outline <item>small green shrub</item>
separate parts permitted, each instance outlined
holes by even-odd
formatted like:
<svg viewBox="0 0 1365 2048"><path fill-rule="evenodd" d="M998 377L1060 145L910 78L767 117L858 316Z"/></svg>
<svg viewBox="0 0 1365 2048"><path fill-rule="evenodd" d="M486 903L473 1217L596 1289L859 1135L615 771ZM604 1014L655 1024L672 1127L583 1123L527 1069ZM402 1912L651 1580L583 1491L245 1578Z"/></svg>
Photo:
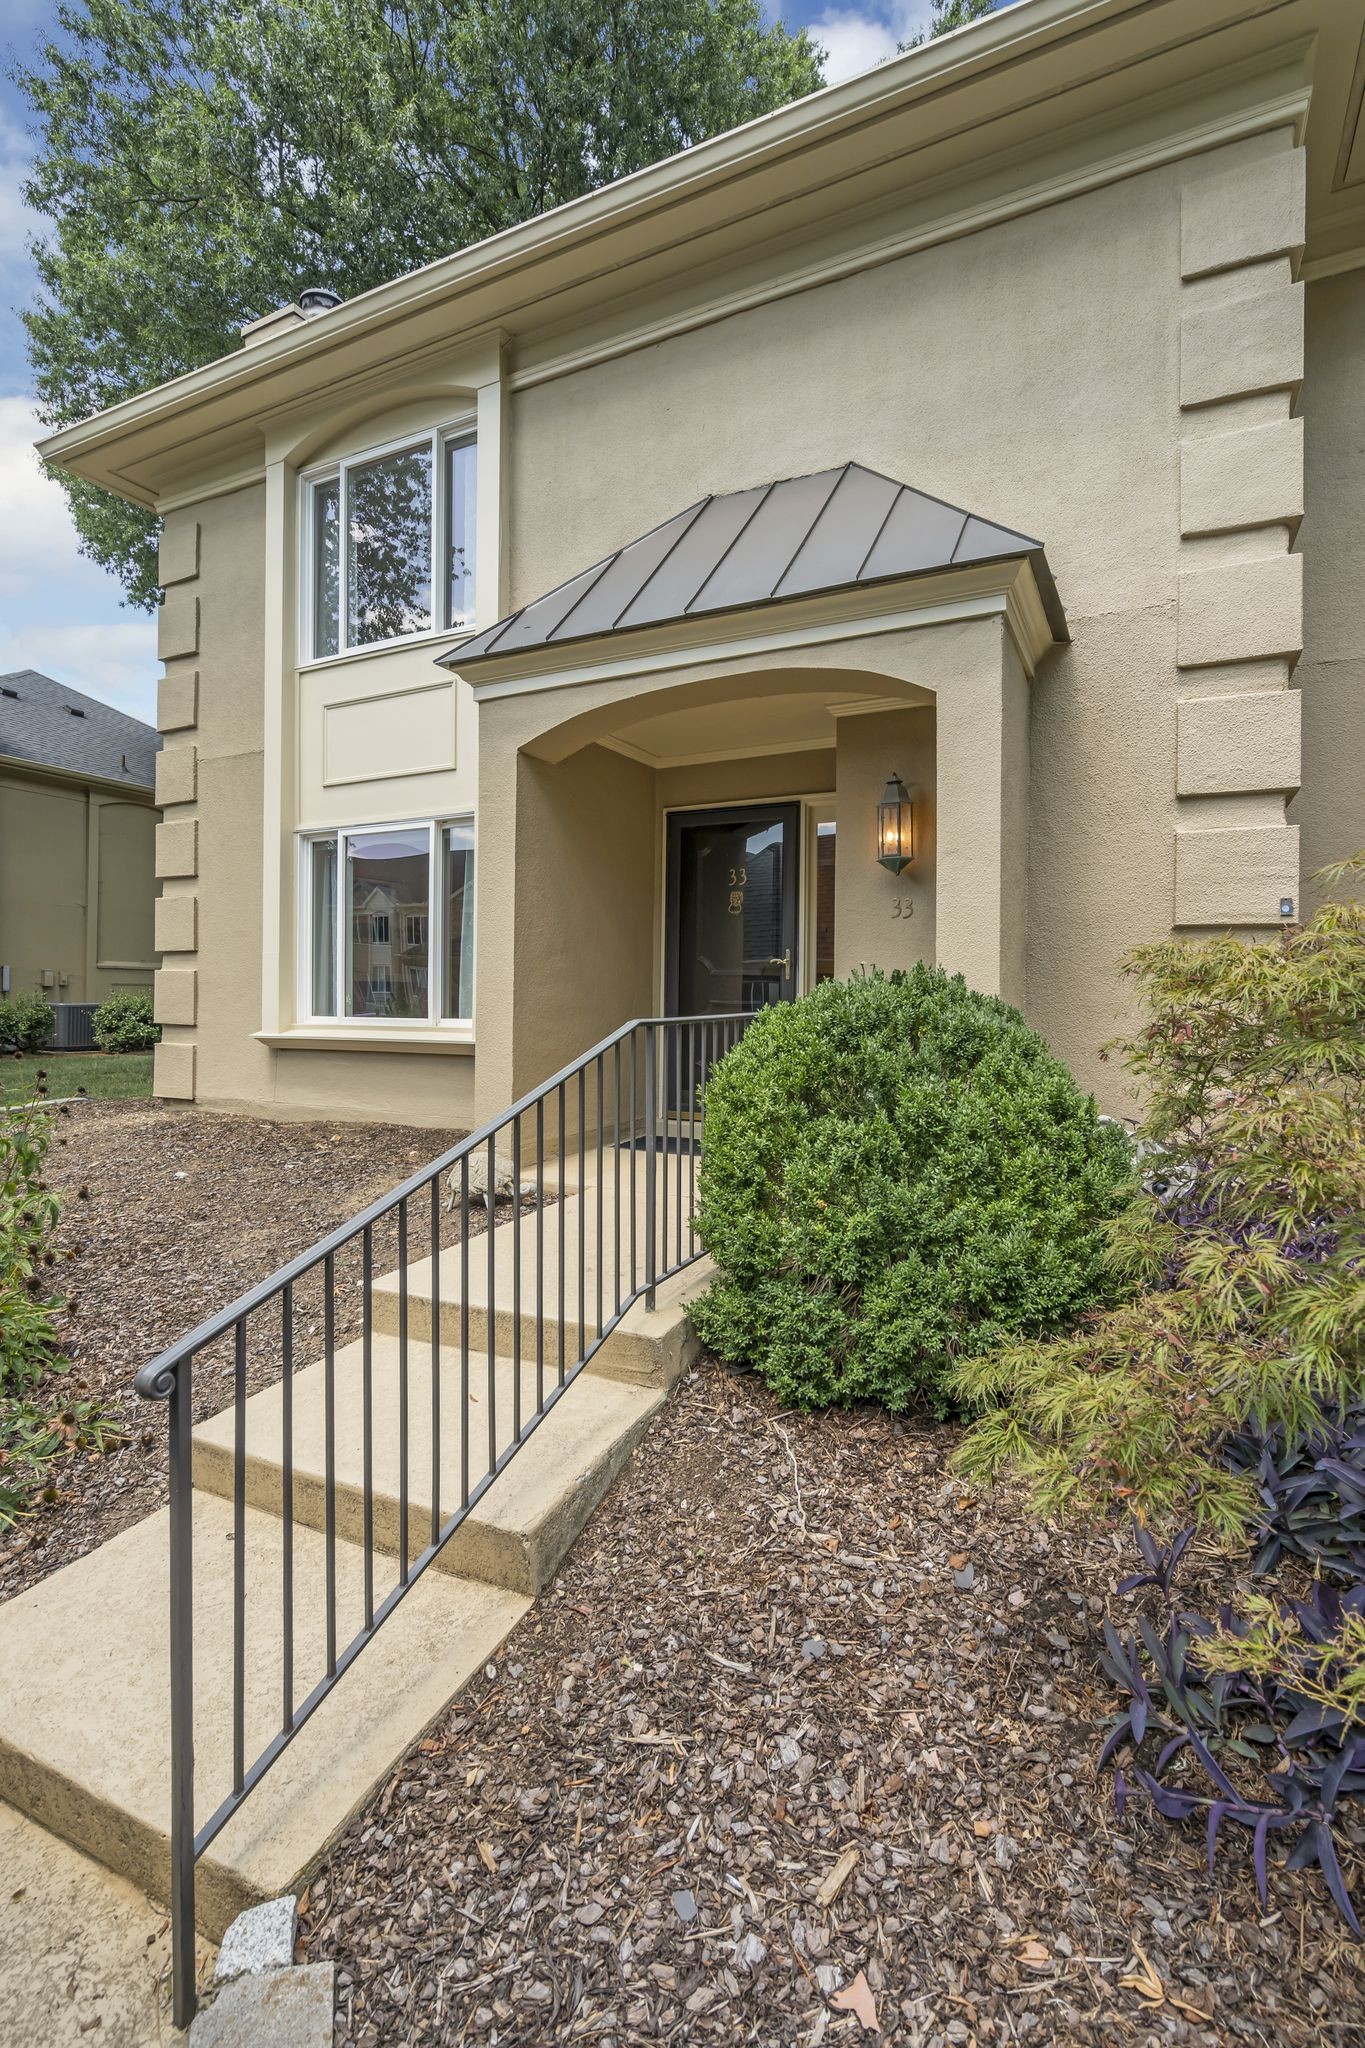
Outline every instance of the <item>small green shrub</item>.
<svg viewBox="0 0 1365 2048"><path fill-rule="evenodd" d="M47 1045L53 1033L55 1019L52 1007L41 993L17 995L0 1002L0 1050L19 1053L35 1053Z"/></svg>
<svg viewBox="0 0 1365 2048"><path fill-rule="evenodd" d="M93 1033L96 1045L105 1052L139 1052L155 1047L161 1033L153 1018L153 1000L150 990L130 990L114 994L96 1010L93 1021Z"/></svg>
<svg viewBox="0 0 1365 2048"><path fill-rule="evenodd" d="M32 1104L22 1109L0 1108L0 1533L28 1508L51 1462L61 1454L103 1446L114 1433L93 1402L84 1398L55 1405L41 1398L40 1384L48 1374L66 1370L60 1351L58 1317L62 1303L53 1290L53 1270L62 1256L55 1243L60 1203L42 1179L54 1123L51 1112Z"/></svg>
<svg viewBox="0 0 1365 2048"><path fill-rule="evenodd" d="M1101 1296L1102 1220L1119 1205L1130 1179L1129 1146L1121 1128L1101 1123L1094 1103L1014 1009L922 964L905 973L860 975L759 1015L706 1090L706 1151L699 1192L698 1232L720 1272L692 1313L703 1339L723 1357L748 1363L784 1398L804 1408L874 1398L896 1411L924 1399L942 1411L952 1361L1005 1340L1055 1331Z"/></svg>
<svg viewBox="0 0 1365 2048"><path fill-rule="evenodd" d="M1162 1148L1162 1190L1138 1195L1110 1238L1111 1288L1127 1298L1050 1343L1025 1343L958 1367L956 1391L981 1413L960 1452L960 1467L979 1479L1007 1470L1025 1480L1040 1512L1132 1513L1158 1531L1189 1523L1230 1541L1267 1529L1257 1472L1235 1448L1246 1430L1293 1448L1342 1426L1365 1399L1365 903L1328 901L1307 925L1255 943L1228 937L1145 946L1129 962L1151 1020L1125 1050L1145 1095L1144 1133ZM1331 872L1338 881L1365 868L1365 858Z"/></svg>

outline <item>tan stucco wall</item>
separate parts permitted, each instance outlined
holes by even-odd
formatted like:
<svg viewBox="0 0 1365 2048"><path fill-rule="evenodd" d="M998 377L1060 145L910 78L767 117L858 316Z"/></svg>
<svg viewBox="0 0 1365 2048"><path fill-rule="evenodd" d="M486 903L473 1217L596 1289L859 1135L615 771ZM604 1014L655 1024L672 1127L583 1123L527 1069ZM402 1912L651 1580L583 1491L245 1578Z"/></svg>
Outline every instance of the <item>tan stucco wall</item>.
<svg viewBox="0 0 1365 2048"><path fill-rule="evenodd" d="M892 969L935 959L936 796L935 713L928 707L840 718L838 731L836 897L835 922L836 973L843 977L862 965ZM911 795L915 860L897 876L876 864L875 810L891 772L899 773Z"/></svg>
<svg viewBox="0 0 1365 2048"><path fill-rule="evenodd" d="M656 996L660 816L666 804L838 788L840 810L839 957L892 961L932 942L943 962L1019 1000L1083 1079L1114 1105L1119 1085L1098 1050L1128 1015L1117 962L1133 943L1211 922L1273 923L1282 883L1297 888L1297 846L1283 809L1299 772L1292 719L1246 708L1250 693L1285 696L1299 640L1298 560L1287 551L1303 497L1295 392L1303 301L1286 252L1302 194L1298 160L1287 127L1129 178L510 394L507 404L506 566L512 603L523 603L697 498L855 459L1043 538L1073 634L1027 681L1012 643L975 625L906 645L884 672L940 699L933 712L848 719L835 751L655 771L595 743L681 688L703 689L701 671L497 702L458 701L456 789L478 788L477 1058L271 1050L251 1038L260 1023L263 639L271 614L262 491L242 491L196 508L203 532L166 624L168 732L199 755L161 829L167 891L198 901L173 913L184 949L164 987L170 1026L160 1074L202 1100L450 1123L473 1096L490 1111ZM417 650L299 680L285 653L282 985L289 977L294 822L346 821L427 813L435 775L324 786L320 747L326 703L411 689L426 656ZM935 797L908 930L887 924L896 885L852 853L858 821L914 737ZM1336 663L1305 745L1305 785L1327 787L1332 818L1347 810L1343 710L1361 640L1316 589L1310 558L1308 603L1322 621L1298 680ZM1309 554L1317 481L1328 473L1357 367L1350 280L1323 296L1307 389ZM791 688L777 661L711 676L716 692ZM825 659L848 670L876 665L852 643ZM524 983L535 995L509 1016L510 991ZM546 741L572 708L583 728ZM894 229L895 211L849 234Z"/></svg>
<svg viewBox="0 0 1365 2048"><path fill-rule="evenodd" d="M1126 1014L1116 963L1126 947L1171 931L1177 824L1189 821L1176 796L1177 596L1181 572L1284 549L1286 538L1181 540L1181 322L1254 285L1219 274L1182 280L1182 190L1210 176L1242 175L1290 148L1288 130L1169 166L680 337L513 396L510 558L514 602L523 602L697 498L855 459L1043 538L1068 613L1074 644L1049 659L1014 715L1032 720L1026 888L1018 904L1029 950L1012 971L1031 1014L1087 1083L1114 1092L1097 1050ZM1269 822L1260 798L1217 797L1252 825ZM1224 612L1206 584L1188 602L1217 624ZM1277 419L1289 401L1269 398L1264 411Z"/></svg>
<svg viewBox="0 0 1365 2048"><path fill-rule="evenodd" d="M43 991L52 1002L97 1001L119 988L151 985L153 966L153 837L156 815L147 796L133 796L53 778L36 771L0 772L0 961L9 967L12 994L36 990L45 971L53 978Z"/></svg>
<svg viewBox="0 0 1365 2048"><path fill-rule="evenodd" d="M168 661L161 722L167 725L167 757L193 748L195 772L170 786L194 792L193 800L167 805L161 836L163 946L168 946L158 980L158 1011L164 1022L156 1069L157 1092L214 1107L255 1109L275 1117L343 1116L446 1128L468 1126L472 1100L472 1061L466 1056L284 1050L261 1044L264 747L263 692L265 577L264 492L257 486L203 502L192 515L199 528L196 575L174 593L198 603L191 645ZM292 843L283 856L287 875L294 876Z"/></svg>
<svg viewBox="0 0 1365 2048"><path fill-rule="evenodd" d="M980 617L860 634L855 620L838 641L674 666L665 677L643 660L638 672L488 699L480 706L481 933L475 1002L480 1019L511 1008L512 1030L480 1031L477 1084L479 1114L491 1114L627 1018L657 1008L664 810L678 804L828 792L831 766L841 841L836 885L849 929L867 942L843 963L896 966L914 958L920 942L891 910L898 892L876 862L872 834L876 800L892 767L915 777L925 826L924 917L933 917L936 957L980 988L1021 999L1028 778L1026 680L1004 618L991 611ZM824 750L652 772L598 743L614 723L644 716L664 695L675 709L704 707L725 697L783 699L798 685L822 700L834 689L898 707L839 718L833 758ZM933 691L932 711L907 713L906 700ZM654 979L645 980L653 940Z"/></svg>
<svg viewBox="0 0 1365 2048"><path fill-rule="evenodd" d="M1304 653L1296 671L1303 705L1303 787L1292 811L1300 827L1304 881L1320 866L1365 850L1365 268L1308 286L1304 393L1306 513L1299 539L1304 553ZM1304 901L1312 903L1315 892L1306 888Z"/></svg>

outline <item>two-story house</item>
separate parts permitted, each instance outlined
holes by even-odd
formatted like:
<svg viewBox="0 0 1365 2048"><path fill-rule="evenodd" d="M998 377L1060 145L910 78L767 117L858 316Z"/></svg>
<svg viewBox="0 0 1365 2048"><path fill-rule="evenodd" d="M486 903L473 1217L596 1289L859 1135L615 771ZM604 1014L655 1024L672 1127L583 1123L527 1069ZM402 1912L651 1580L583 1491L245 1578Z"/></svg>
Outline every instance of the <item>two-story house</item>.
<svg viewBox="0 0 1365 2048"><path fill-rule="evenodd" d="M1124 1020L1120 957L1134 942L1225 927L1266 932L1302 914L1310 871L1365 844L1365 4L1360 0L1020 0L1022 4L341 305L314 294L251 325L238 351L47 440L45 458L161 513L163 552L157 1092L202 1104L462 1124L504 1105L632 1015L718 1011L794 995L825 974L931 958L1019 1004L1082 1078L1117 1106L1098 1048Z"/></svg>

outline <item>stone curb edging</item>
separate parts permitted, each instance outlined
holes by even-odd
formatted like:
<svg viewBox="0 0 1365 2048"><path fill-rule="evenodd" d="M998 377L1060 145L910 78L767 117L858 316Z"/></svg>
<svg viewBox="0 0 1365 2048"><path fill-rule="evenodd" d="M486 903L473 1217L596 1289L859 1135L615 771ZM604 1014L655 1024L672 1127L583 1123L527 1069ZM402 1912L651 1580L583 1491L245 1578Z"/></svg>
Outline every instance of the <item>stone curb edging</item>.
<svg viewBox="0 0 1365 2048"><path fill-rule="evenodd" d="M297 1899L290 1894L249 1909L236 1917L225 1933L216 1964L212 2000L201 2005L189 2031L190 2048L330 2048L333 2040L334 1964L294 1965L293 1954L297 1924Z"/></svg>

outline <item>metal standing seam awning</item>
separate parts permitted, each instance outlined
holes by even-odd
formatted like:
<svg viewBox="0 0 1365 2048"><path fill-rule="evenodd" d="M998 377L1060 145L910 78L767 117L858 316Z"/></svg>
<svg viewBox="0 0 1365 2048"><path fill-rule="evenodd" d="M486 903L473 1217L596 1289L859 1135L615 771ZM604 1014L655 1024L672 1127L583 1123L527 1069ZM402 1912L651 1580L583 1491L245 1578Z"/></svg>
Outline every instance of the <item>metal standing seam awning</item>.
<svg viewBox="0 0 1365 2048"><path fill-rule="evenodd" d="M1063 610L1041 542L852 462L836 468L701 500L440 657L440 665L461 670L484 657L509 655L694 618L995 561L1028 560L1054 640L1070 639Z"/></svg>

